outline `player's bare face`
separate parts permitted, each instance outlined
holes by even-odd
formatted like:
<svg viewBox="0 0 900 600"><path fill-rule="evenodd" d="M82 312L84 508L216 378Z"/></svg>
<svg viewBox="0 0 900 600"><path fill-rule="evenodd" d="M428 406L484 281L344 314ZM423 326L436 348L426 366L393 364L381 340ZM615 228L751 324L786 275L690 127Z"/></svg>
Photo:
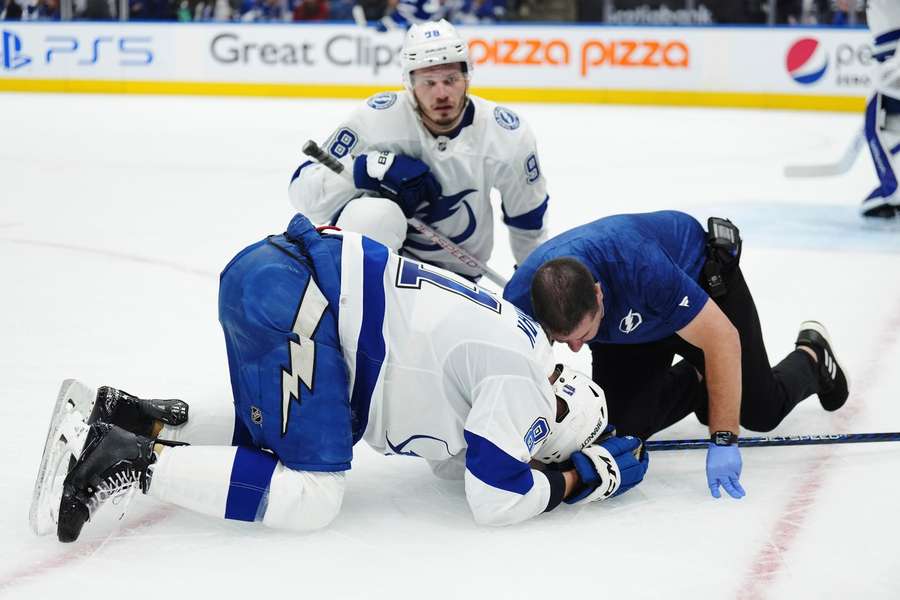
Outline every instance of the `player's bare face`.
<svg viewBox="0 0 900 600"><path fill-rule="evenodd" d="M460 63L448 65L440 65L417 70L412 73L413 90L423 121L428 129L437 134L448 132L458 125L465 107L468 81Z"/></svg>
<svg viewBox="0 0 900 600"><path fill-rule="evenodd" d="M553 340L567 344L570 349L574 352L579 351L583 345L587 343L597 335L604 314L602 301L603 295L599 284L595 284L595 288L597 296L598 307L595 312L587 314L575 327L572 331L566 334L561 334L551 333L550 336Z"/></svg>

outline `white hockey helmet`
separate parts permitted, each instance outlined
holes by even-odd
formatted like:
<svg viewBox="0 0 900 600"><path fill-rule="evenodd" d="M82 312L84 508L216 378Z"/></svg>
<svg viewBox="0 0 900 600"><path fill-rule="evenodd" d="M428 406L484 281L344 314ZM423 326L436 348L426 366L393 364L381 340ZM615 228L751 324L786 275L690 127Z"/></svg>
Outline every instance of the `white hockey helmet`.
<svg viewBox="0 0 900 600"><path fill-rule="evenodd" d="M412 93L412 80L411 73L415 70L444 64L463 63L467 77L472 73L472 66L470 61L467 42L461 38L454 26L444 19L435 22L431 21L412 25L407 32L401 52L401 62L403 83L407 90Z"/></svg>
<svg viewBox="0 0 900 600"><path fill-rule="evenodd" d="M569 459L572 453L579 451L593 443L608 426L608 413L604 394L601 388L587 375L558 363L554 372L556 378L552 385L558 404L562 405L554 423L550 425L550 432L535 457L543 463L558 463Z"/></svg>

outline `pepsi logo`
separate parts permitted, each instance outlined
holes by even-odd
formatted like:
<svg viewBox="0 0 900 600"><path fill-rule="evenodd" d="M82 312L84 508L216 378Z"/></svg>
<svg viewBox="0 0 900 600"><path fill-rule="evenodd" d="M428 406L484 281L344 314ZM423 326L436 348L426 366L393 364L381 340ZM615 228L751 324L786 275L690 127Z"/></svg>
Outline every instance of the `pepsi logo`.
<svg viewBox="0 0 900 600"><path fill-rule="evenodd" d="M786 58L786 67L789 74L797 83L805 85L813 84L823 77L828 67L828 56L822 44L816 38L802 38L794 43L789 49Z"/></svg>

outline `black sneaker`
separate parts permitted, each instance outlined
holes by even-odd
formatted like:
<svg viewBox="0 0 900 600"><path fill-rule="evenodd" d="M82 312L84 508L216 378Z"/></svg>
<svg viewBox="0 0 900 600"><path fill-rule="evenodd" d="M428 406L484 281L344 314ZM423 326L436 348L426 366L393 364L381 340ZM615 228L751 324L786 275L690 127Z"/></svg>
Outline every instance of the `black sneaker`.
<svg viewBox="0 0 900 600"><path fill-rule="evenodd" d="M847 376L833 352L827 330L822 324L816 321L806 321L801 324L796 345L810 348L815 352L818 364L818 394L822 407L828 411L834 411L842 407L846 401L849 393L849 384Z"/></svg>
<svg viewBox="0 0 900 600"><path fill-rule="evenodd" d="M130 432L146 437L153 437L159 433L156 431L157 421L170 425L182 425L188 421L188 404L181 400L145 400L108 386L102 386L97 391L96 400L87 421L88 424L103 422L116 425Z"/></svg>
<svg viewBox="0 0 900 600"><path fill-rule="evenodd" d="M84 448L78 460L65 478L58 517L57 534L60 542L73 542L78 538L84 524L105 501L136 486L145 493L149 485L148 468L156 459L153 449L155 440L134 434L116 426L105 423L93 423L88 431Z"/></svg>

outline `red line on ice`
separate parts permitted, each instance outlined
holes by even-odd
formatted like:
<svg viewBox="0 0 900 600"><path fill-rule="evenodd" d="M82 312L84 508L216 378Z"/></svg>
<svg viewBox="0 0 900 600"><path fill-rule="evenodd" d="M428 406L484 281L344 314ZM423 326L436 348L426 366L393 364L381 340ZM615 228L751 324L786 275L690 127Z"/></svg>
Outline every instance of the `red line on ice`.
<svg viewBox="0 0 900 600"><path fill-rule="evenodd" d="M805 522L809 509L816 501L827 474L827 466L836 451L836 446L828 445L820 448L818 454L799 477L793 494L783 512L773 527L767 542L758 551L736 595L737 600L764 600L768 588L782 569L783 557L791 548ZM846 406L834 415L838 433L848 433L851 422L865 407L867 397L883 369L880 358L900 339L900 313L895 313L881 330L881 335L873 346L874 354L865 363L867 367L864 372L856 377L851 373L851 394ZM839 352L838 357L846 364L844 357Z"/></svg>
<svg viewBox="0 0 900 600"><path fill-rule="evenodd" d="M60 249L83 254L89 254L133 262L169 268L180 272L207 277L217 277L219 273L203 269L190 267L177 262L104 249L87 247L64 243L13 238L0 238L0 241L4 241L17 244Z"/></svg>
<svg viewBox="0 0 900 600"><path fill-rule="evenodd" d="M162 507L134 522L120 528L110 536L85 542L77 542L73 545L67 546L69 550L48 558L20 568L0 578L0 593L4 592L15 586L25 583L30 579L43 575L49 571L68 566L80 559L90 557L105 544L109 541L113 541L132 531L155 524L165 519L172 513L168 507Z"/></svg>

